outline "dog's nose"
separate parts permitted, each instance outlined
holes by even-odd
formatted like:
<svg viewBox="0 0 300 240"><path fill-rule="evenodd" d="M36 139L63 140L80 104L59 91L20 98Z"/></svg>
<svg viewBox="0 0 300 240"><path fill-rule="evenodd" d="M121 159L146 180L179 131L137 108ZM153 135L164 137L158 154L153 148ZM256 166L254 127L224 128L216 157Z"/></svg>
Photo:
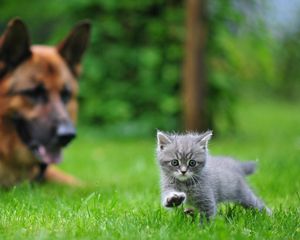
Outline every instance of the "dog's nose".
<svg viewBox="0 0 300 240"><path fill-rule="evenodd" d="M65 146L73 140L76 136L76 131L74 127L71 123L63 123L58 126L56 134L58 140L58 144L63 147Z"/></svg>

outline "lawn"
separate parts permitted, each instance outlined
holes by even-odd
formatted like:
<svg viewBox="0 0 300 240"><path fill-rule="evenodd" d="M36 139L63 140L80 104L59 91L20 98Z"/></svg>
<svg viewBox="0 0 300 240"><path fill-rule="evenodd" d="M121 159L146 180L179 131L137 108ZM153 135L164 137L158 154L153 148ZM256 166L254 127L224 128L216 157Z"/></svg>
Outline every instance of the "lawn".
<svg viewBox="0 0 300 240"><path fill-rule="evenodd" d="M224 154L234 156L242 160L259 159L259 169L255 175L249 177L249 181L255 190L273 210L273 217L229 205L222 205L217 217L213 222L200 226L198 220L184 216L181 209L174 211L167 211L160 206L159 185L159 177L154 157L155 131L152 136L135 138L122 136L116 137L103 135L101 130L79 128L79 136L67 150L61 168L77 176L86 182L86 187L74 188L53 184L35 185L23 184L10 190L0 190L0 239L247 239L300 239L300 138L300 106L281 102L258 101L241 103L237 110L237 126L234 133L220 136L212 139L210 150L212 154Z"/></svg>

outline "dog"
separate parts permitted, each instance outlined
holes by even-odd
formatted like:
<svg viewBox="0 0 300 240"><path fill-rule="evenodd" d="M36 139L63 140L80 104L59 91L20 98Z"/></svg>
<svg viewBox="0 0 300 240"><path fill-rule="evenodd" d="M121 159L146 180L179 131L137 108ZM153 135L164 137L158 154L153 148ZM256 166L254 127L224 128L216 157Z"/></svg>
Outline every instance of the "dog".
<svg viewBox="0 0 300 240"><path fill-rule="evenodd" d="M77 79L81 71L80 62L88 44L91 27L89 21L83 21L78 23L64 40L54 47L42 45L35 45L31 46L28 32L23 20L16 18L10 21L0 39L0 186L9 187L25 181L41 180L52 181L74 185L79 184L79 180L59 170L55 165L60 162L62 149L70 143L76 135L75 125L77 112L77 104L76 97L78 90L78 84Z"/></svg>

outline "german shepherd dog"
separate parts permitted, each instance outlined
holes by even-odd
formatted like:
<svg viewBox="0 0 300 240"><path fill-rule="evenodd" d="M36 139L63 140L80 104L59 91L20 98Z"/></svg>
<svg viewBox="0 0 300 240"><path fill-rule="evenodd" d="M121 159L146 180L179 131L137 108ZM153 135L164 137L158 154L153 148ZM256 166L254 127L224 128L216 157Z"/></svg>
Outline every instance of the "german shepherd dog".
<svg viewBox="0 0 300 240"><path fill-rule="evenodd" d="M90 32L90 23L86 21L79 22L64 40L55 47L30 45L30 40L26 26L19 18L10 21L0 40L0 186L7 187L15 185L25 180L30 181L40 178L73 185L79 183L75 178L60 171L53 165L61 161L61 150L74 139L76 132L74 127L77 111L76 97L78 89L77 77L80 73L80 61L88 43Z"/></svg>

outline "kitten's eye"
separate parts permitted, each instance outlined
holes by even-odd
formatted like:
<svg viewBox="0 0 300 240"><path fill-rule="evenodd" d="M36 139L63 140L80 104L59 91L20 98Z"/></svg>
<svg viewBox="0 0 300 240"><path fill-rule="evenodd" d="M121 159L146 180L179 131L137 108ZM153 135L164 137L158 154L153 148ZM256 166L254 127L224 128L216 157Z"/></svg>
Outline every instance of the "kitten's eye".
<svg viewBox="0 0 300 240"><path fill-rule="evenodd" d="M190 168L191 167L195 167L196 165L196 161L194 160L190 160L189 163Z"/></svg>
<svg viewBox="0 0 300 240"><path fill-rule="evenodd" d="M179 161L177 159L173 159L171 162L171 165L174 166L178 166L179 165Z"/></svg>

